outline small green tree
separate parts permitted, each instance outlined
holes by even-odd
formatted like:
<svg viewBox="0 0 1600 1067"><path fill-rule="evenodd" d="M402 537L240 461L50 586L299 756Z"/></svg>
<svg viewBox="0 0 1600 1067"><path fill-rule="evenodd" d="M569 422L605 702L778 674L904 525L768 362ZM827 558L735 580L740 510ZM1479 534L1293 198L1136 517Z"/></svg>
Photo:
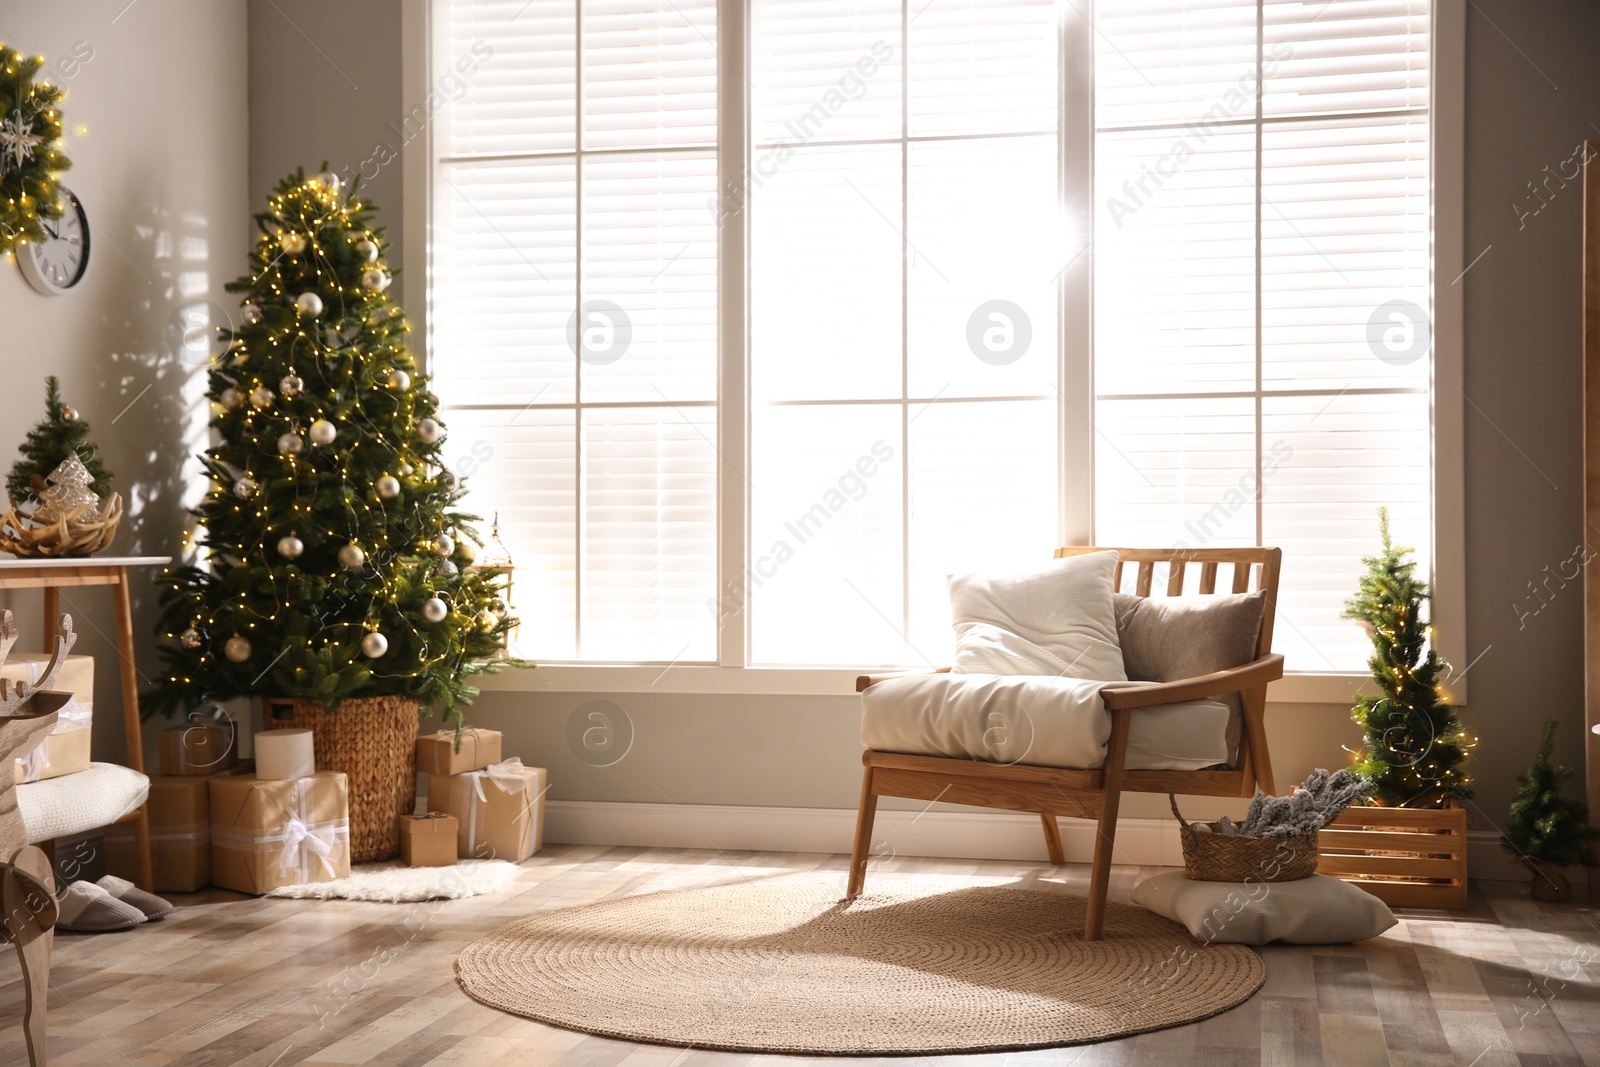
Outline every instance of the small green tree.
<svg viewBox="0 0 1600 1067"><path fill-rule="evenodd" d="M1567 866L1594 864L1589 848L1590 843L1600 837L1600 831L1589 826L1587 806L1582 800L1563 794L1563 786L1572 773L1570 768L1550 764L1558 720L1552 717L1546 721L1538 756L1526 773L1518 777L1520 788L1510 806L1502 844L1507 851L1521 858Z"/></svg>
<svg viewBox="0 0 1600 1067"><path fill-rule="evenodd" d="M1471 795L1470 778L1463 766L1471 741L1451 706L1441 697L1440 678L1449 666L1430 646L1424 616L1429 594L1426 583L1417 578L1410 548L1392 544L1387 509L1379 508L1382 552L1363 558L1367 569L1342 615L1370 626L1374 651L1368 662L1379 694L1358 696L1351 715L1365 732L1365 746L1354 767L1355 773L1376 783L1372 803L1388 806L1432 806Z"/></svg>
<svg viewBox="0 0 1600 1067"><path fill-rule="evenodd" d="M98 459L96 448L89 441L90 425L62 400L58 378L52 375L46 379L46 417L31 430L20 447L20 457L11 468L5 487L15 507L37 503L47 486L46 479L71 454L76 454L92 477L90 489L103 500L111 491L111 474Z"/></svg>

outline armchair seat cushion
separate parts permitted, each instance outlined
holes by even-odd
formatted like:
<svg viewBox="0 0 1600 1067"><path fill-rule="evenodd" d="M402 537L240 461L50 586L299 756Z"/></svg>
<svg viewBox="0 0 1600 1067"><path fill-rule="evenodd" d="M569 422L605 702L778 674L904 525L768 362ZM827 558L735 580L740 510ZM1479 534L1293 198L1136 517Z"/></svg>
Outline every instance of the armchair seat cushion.
<svg viewBox="0 0 1600 1067"><path fill-rule="evenodd" d="M1131 684L1037 675L948 674L907 675L875 683L862 692L862 741L866 747L880 751L1076 769L1095 769L1103 765L1112 723L1100 695L1103 689ZM1126 766L1131 769L1197 770L1222 764L1227 760L1228 706L1216 700L1199 700L1133 711Z"/></svg>
<svg viewBox="0 0 1600 1067"><path fill-rule="evenodd" d="M145 775L122 766L92 762L88 770L15 787L17 804L29 843L38 843L110 825L140 807L148 795L149 781Z"/></svg>

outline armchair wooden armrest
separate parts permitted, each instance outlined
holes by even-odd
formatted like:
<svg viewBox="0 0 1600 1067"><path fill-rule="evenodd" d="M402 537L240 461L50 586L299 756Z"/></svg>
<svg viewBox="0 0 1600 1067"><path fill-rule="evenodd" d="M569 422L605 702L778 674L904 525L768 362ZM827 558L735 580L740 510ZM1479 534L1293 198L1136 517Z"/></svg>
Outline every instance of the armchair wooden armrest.
<svg viewBox="0 0 1600 1067"><path fill-rule="evenodd" d="M950 673L951 667L941 667L922 671L900 671L877 675L862 675L857 677L854 690L859 693L876 683L900 677L928 674Z"/></svg>
<svg viewBox="0 0 1600 1067"><path fill-rule="evenodd" d="M1263 686L1283 676L1283 655L1272 653L1239 667L1178 681L1104 690L1102 695L1108 710L1132 709L1205 698Z"/></svg>

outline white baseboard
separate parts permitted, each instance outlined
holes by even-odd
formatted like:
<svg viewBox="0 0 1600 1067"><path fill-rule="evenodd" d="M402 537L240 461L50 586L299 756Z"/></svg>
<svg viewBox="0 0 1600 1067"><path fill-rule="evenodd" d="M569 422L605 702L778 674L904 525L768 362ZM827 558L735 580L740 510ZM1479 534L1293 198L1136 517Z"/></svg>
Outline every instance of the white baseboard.
<svg viewBox="0 0 1600 1067"><path fill-rule="evenodd" d="M684 805L582 801L550 801L547 811L546 840L556 843L748 851L849 853L857 814L853 810L715 805ZM1030 861L1043 862L1046 856L1040 820L1032 815L954 811L878 811L873 828L874 855ZM1174 819L1131 818L1118 820L1115 862L1131 866L1182 866L1181 847ZM1527 875L1509 862L1493 831L1468 831L1469 877L1519 881ZM1068 862L1089 862L1092 856L1093 824L1085 820L1064 818L1059 821Z"/></svg>

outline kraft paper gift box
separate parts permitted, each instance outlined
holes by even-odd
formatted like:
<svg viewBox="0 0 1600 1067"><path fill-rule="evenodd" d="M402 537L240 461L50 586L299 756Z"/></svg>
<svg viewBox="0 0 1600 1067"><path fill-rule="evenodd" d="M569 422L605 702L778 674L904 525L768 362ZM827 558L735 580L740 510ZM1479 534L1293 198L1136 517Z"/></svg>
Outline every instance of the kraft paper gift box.
<svg viewBox="0 0 1600 1067"><path fill-rule="evenodd" d="M542 768L525 768L518 757L482 769L452 776L428 775L428 811L453 814L459 822L458 853L461 858L484 859L493 858L519 863L538 851L542 844L544 816L544 795L548 787L548 772Z"/></svg>
<svg viewBox="0 0 1600 1067"><path fill-rule="evenodd" d="M72 699L59 711L57 724L43 742L28 755L15 759L15 781L20 784L54 778L88 769L91 755L93 692L93 657L68 654L50 690L72 694ZM12 651L0 668L0 679L8 679L14 686L20 683L37 686L51 657L48 653Z"/></svg>
<svg viewBox="0 0 1600 1067"><path fill-rule="evenodd" d="M191 892L211 884L209 777L151 775L147 805L154 886L155 892ZM136 873L133 824L121 823L105 828L106 872L132 881ZM251 768L247 762L224 774L249 773Z"/></svg>
<svg viewBox="0 0 1600 1067"><path fill-rule="evenodd" d="M461 751L456 751L456 734L454 730L443 730L418 738L416 746L416 764L419 773L442 775L456 775L485 768L501 761L502 732L477 728L464 728L461 732Z"/></svg>
<svg viewBox="0 0 1600 1067"><path fill-rule="evenodd" d="M420 816L401 816L402 860L407 867L430 867L453 866L457 860L459 824L455 817L441 812L434 812Z"/></svg>
<svg viewBox="0 0 1600 1067"><path fill-rule="evenodd" d="M162 730L158 736L158 763L160 774L170 776L208 776L233 768L238 760L235 730L226 726L206 723L175 726Z"/></svg>
<svg viewBox="0 0 1600 1067"><path fill-rule="evenodd" d="M302 779L263 781L252 775L210 777L212 883L256 896L283 886L324 882L349 877L350 860L347 776L341 772L321 771Z"/></svg>

